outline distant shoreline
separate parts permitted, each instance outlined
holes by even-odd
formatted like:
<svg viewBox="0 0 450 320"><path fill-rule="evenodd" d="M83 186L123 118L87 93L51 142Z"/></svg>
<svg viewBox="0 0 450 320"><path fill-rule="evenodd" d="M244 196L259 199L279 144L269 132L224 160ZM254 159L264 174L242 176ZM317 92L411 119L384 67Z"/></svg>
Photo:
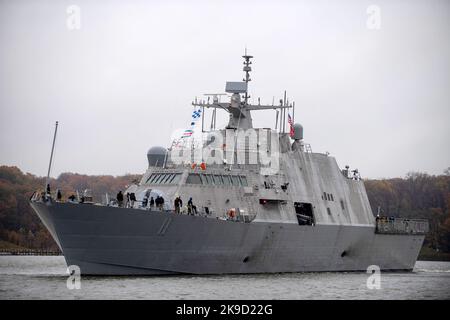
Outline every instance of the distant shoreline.
<svg viewBox="0 0 450 320"><path fill-rule="evenodd" d="M425 261L450 261L450 253L442 252L438 252L428 247L422 247L418 257L418 260Z"/></svg>

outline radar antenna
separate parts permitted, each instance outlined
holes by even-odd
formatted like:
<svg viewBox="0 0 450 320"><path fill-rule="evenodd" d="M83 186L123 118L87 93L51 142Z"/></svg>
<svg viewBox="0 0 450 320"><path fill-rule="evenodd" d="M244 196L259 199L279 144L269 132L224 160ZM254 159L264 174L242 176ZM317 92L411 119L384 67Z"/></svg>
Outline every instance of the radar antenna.
<svg viewBox="0 0 450 320"><path fill-rule="evenodd" d="M253 63L249 60L253 58L253 56L247 54L247 48L245 48L245 53L243 57L245 61L244 60L244 65L243 70L245 73L245 77L243 80L247 85L246 84L247 89L248 87L248 82L251 81L250 76L250 71L252 71L251 67L249 66ZM248 103L248 98L250 98L250 96L248 94L248 89L245 92L245 94L244 101L246 106Z"/></svg>
<svg viewBox="0 0 450 320"><path fill-rule="evenodd" d="M226 82L225 92L231 93L230 102L220 102L220 98L222 94L206 94L207 98L207 101L199 101L196 100L191 104L197 107L214 109L211 130L215 125L215 118L216 114L215 110L219 108L227 111L230 115L230 119L226 129L246 129L253 128L251 115L251 111L270 110L276 110L280 109L280 130L283 130L281 124L285 116L286 109L292 108L292 105L288 104L286 98L281 101L280 105L274 105L273 101L271 105L262 105L259 98L257 105L248 104L248 100L250 97L248 94L248 82L252 80L250 79L251 65L253 56L247 54L247 50L245 50L244 59L244 65L243 70L245 73L245 77L242 82ZM244 95L244 100L242 101L241 93ZM202 118L202 132L203 130L203 116ZM213 101L210 103L211 97Z"/></svg>

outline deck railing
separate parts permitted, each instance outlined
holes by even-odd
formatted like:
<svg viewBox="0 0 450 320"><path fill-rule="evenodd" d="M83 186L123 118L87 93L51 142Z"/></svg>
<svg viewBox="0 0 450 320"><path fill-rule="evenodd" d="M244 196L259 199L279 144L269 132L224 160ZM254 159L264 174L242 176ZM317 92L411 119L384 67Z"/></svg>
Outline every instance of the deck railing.
<svg viewBox="0 0 450 320"><path fill-rule="evenodd" d="M61 251L57 250L36 249L0 249L0 255L41 255L50 256L48 255L55 256L62 255Z"/></svg>
<svg viewBox="0 0 450 320"><path fill-rule="evenodd" d="M414 219L386 217L376 217L376 233L385 234L416 234L420 235L425 234L429 231L429 224L427 220L423 219Z"/></svg>

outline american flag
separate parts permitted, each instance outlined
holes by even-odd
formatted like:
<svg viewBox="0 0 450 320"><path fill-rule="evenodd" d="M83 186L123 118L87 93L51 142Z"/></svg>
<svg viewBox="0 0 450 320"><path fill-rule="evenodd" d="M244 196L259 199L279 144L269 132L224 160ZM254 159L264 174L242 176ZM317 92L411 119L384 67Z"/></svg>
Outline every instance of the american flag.
<svg viewBox="0 0 450 320"><path fill-rule="evenodd" d="M289 113L288 114L288 122L290 126L290 137L293 137L294 135L294 131L293 122L291 117Z"/></svg>

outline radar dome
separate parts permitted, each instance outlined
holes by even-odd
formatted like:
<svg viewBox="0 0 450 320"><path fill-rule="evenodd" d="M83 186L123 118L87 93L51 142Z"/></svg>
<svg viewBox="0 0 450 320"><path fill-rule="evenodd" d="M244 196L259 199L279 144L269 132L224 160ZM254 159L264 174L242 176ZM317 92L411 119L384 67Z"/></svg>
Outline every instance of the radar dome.
<svg viewBox="0 0 450 320"><path fill-rule="evenodd" d="M149 166L158 167L162 167L166 158L167 152L168 152L166 148L159 146L154 146L148 150L147 155Z"/></svg>
<svg viewBox="0 0 450 320"><path fill-rule="evenodd" d="M303 126L299 123L295 123L294 126L294 132L293 139L296 140L302 140L303 138Z"/></svg>

